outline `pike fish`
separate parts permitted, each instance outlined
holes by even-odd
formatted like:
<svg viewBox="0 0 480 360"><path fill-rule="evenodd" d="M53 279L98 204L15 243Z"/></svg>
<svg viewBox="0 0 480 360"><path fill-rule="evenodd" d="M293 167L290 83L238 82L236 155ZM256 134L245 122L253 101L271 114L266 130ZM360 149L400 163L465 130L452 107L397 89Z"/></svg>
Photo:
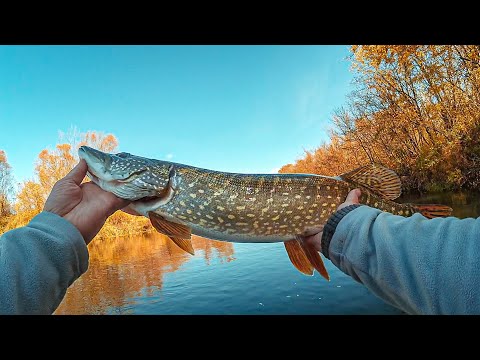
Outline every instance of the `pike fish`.
<svg viewBox="0 0 480 360"><path fill-rule="evenodd" d="M106 153L83 145L79 150L79 157L87 161L89 178L103 189L121 198L131 200L130 209L148 218L157 231L169 237L176 245L193 255L194 251L190 238L192 234L220 241L257 243L270 242L283 242L291 262L302 274L313 275L314 268L329 281L329 276L320 255L313 246L304 241L305 237L319 232L330 216L345 199L350 190L360 188L362 192L360 202L387 212L404 216L420 213L428 218L451 215L451 207L434 204L427 205L398 203L393 201L401 194L401 182L395 171L376 164L369 164L335 177L310 174L249 174L229 173L204 169L177 163L146 158L123 152L115 154Z"/></svg>

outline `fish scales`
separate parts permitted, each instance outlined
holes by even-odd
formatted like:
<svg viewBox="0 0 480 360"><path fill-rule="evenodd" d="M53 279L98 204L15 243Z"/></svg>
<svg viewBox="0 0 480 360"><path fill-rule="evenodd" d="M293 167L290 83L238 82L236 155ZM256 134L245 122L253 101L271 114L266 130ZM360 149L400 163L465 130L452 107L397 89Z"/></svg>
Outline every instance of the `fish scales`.
<svg viewBox="0 0 480 360"><path fill-rule="evenodd" d="M361 185L317 175L283 174L255 175L231 174L205 170L179 167L177 171L181 180L175 196L170 202L156 210L159 215L176 217L194 227L209 228L213 230L210 236L221 241L225 238L216 232L245 235L251 241L252 237L259 236L263 239L278 236L282 237L306 233L313 229L321 228L344 200L351 189L358 187L362 189L362 202L386 211L408 216L412 211L411 206L396 203L382 198Z"/></svg>

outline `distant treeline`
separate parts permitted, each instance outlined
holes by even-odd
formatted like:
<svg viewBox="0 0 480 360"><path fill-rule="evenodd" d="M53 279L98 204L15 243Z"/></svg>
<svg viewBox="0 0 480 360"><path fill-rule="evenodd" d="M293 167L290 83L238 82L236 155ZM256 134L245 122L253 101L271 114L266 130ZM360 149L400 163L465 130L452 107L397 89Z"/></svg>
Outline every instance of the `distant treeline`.
<svg viewBox="0 0 480 360"><path fill-rule="evenodd" d="M437 191L464 188L480 189L480 45L407 46L351 46L351 58L355 89L349 96L346 105L335 111L329 142L312 151L307 151L303 158L282 167L280 172L316 173L326 175L337 175L369 162L376 162L392 168L401 176L404 190Z"/></svg>

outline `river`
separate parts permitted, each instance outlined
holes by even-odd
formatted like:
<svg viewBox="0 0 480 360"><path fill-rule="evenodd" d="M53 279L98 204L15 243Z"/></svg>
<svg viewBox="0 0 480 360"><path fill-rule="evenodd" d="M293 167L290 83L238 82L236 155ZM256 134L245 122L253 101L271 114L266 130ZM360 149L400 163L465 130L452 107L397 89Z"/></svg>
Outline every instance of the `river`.
<svg viewBox="0 0 480 360"><path fill-rule="evenodd" d="M362 314L403 314L399 310L385 303L327 261L326 266L332 280L328 282L315 272L315 276L306 276L298 272L290 262L282 243L264 244L238 244L214 241L194 236L193 243L196 253L194 257L178 248L165 237L157 233L146 236L118 239L96 240L89 245L90 257L89 270L71 286L55 314ZM402 196L398 202L439 203L452 206L455 216L463 218L480 216L480 193L412 194Z"/></svg>

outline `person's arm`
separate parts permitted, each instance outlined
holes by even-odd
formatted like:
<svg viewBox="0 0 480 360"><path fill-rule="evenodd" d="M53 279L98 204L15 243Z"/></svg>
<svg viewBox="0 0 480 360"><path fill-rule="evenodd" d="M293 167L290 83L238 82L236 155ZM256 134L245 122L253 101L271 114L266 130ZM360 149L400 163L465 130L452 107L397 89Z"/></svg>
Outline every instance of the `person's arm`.
<svg viewBox="0 0 480 360"><path fill-rule="evenodd" d="M454 217L427 219L418 213L408 217L396 216L365 205L343 208L333 222L336 227L331 238L326 233L322 239L322 251L339 269L367 287L371 291L388 303L410 314L480 314L480 218L459 219ZM345 205L358 203L358 199Z"/></svg>
<svg viewBox="0 0 480 360"><path fill-rule="evenodd" d="M10 231L0 236L0 314L52 314L63 299L67 289L88 268L88 256L87 245L101 229L107 218L117 210L126 206L129 202L103 190L93 183L81 183L87 173L87 165L83 160L66 176L55 184L45 204L43 212L36 216L27 226Z"/></svg>
<svg viewBox="0 0 480 360"><path fill-rule="evenodd" d="M27 226L9 231L0 237L0 314L51 314L58 306L62 300L68 287L82 274L88 269L88 253L86 244L81 234L76 227L60 216L50 212L42 212L33 219Z"/></svg>

